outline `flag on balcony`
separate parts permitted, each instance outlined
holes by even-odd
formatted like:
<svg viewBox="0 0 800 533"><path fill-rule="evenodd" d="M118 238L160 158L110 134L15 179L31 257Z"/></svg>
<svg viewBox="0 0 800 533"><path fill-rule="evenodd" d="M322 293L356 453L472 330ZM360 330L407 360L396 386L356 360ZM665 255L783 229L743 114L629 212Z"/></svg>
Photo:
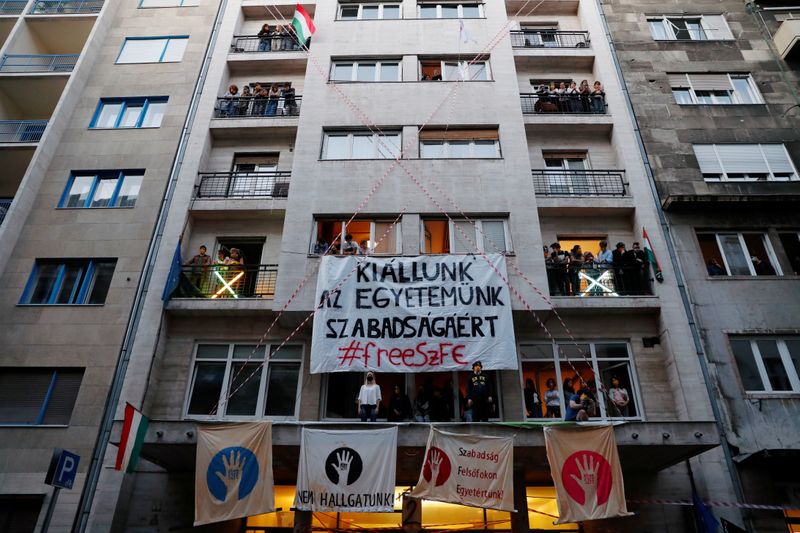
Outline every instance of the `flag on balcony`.
<svg viewBox="0 0 800 533"><path fill-rule="evenodd" d="M292 25L296 33L299 43L305 45L310 37L315 33L316 29L312 19L308 12L303 8L301 4L297 4L295 13L292 21Z"/></svg>
<svg viewBox="0 0 800 533"><path fill-rule="evenodd" d="M644 250L646 254L647 258L653 269L655 276L656 280L660 283L664 280L660 265L654 253L646 231L643 226L643 242Z"/></svg>
<svg viewBox="0 0 800 533"><path fill-rule="evenodd" d="M182 270L181 251L181 242L179 240L174 253L167 280L163 291L162 298L165 304L168 302L172 294L179 285Z"/></svg>
<svg viewBox="0 0 800 533"><path fill-rule="evenodd" d="M119 471L133 472L138 462L142 444L148 427L148 419L138 410L133 407L130 403L126 403L123 428L119 446L115 465L115 469Z"/></svg>

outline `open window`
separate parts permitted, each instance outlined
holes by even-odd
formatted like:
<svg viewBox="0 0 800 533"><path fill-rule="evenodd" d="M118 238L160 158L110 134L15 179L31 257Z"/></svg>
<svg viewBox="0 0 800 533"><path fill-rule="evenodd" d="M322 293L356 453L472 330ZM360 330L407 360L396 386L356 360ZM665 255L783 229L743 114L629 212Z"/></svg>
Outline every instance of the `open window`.
<svg viewBox="0 0 800 533"><path fill-rule="evenodd" d="M422 238L423 254L464 254L485 252L486 253L503 253L512 251L510 235L507 219L474 219L470 220L424 219L422 223Z"/></svg>

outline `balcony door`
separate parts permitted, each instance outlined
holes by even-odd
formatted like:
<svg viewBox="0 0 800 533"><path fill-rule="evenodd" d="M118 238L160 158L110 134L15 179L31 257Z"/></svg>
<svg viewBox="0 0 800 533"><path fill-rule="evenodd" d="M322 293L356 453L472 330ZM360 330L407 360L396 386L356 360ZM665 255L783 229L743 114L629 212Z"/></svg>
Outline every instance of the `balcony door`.
<svg viewBox="0 0 800 533"><path fill-rule="evenodd" d="M229 194L231 196L237 197L272 196L275 185L275 175L278 165L278 154L235 154L234 159Z"/></svg>
<svg viewBox="0 0 800 533"><path fill-rule="evenodd" d="M269 274L260 267L265 239L264 237L218 237L217 255L213 256L217 259L220 251L224 252L227 258L231 256L231 250L236 248L243 262L243 266L231 265L219 269L217 282L222 286L227 283L222 294L226 297L260 297L274 293L274 281Z"/></svg>
<svg viewBox="0 0 800 533"><path fill-rule="evenodd" d="M549 194L556 195L589 195L591 190L589 177L586 171L589 169L587 156L587 152L543 152L546 168Z"/></svg>

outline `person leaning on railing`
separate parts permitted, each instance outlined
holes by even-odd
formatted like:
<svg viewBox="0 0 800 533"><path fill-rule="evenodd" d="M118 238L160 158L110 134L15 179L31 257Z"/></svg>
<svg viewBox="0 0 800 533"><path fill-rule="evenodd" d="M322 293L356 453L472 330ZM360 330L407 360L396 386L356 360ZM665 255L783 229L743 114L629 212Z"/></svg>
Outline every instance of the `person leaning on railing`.
<svg viewBox="0 0 800 533"><path fill-rule="evenodd" d="M225 260L225 264L228 270L226 278L229 286L236 294L240 294L241 290L244 285L245 271L244 264L244 260L238 248L230 248L230 256Z"/></svg>
<svg viewBox="0 0 800 533"><path fill-rule="evenodd" d="M239 90L237 85L231 84L223 97L225 100L220 105L220 114L225 116L229 116L234 114L236 109L236 101L239 96L238 92Z"/></svg>
<svg viewBox="0 0 800 533"><path fill-rule="evenodd" d="M259 40L258 47L258 52L271 51L271 30L269 24L263 24L262 29L258 32L257 36Z"/></svg>

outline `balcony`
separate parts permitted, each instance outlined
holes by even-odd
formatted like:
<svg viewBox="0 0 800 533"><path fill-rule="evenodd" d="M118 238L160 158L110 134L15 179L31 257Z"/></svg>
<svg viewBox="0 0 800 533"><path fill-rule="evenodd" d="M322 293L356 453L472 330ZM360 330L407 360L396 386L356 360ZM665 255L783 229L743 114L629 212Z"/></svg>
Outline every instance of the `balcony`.
<svg viewBox="0 0 800 533"><path fill-rule="evenodd" d="M560 296L578 298L613 298L623 296L653 296L651 280L649 276L649 265L645 268L624 266L620 267L601 265L586 266L582 264L578 266L561 264L559 265L547 264L548 282L551 296Z"/></svg>
<svg viewBox="0 0 800 533"><path fill-rule="evenodd" d="M0 143L37 143L41 138L47 126L48 120L0 120Z"/></svg>
<svg viewBox="0 0 800 533"><path fill-rule="evenodd" d="M37 0L29 12L29 14L53 14L57 15L76 14L94 14L99 13L103 6L103 0Z"/></svg>
<svg viewBox="0 0 800 533"><path fill-rule="evenodd" d="M0 226L3 222L7 213L10 208L13 198L0 198Z"/></svg>
<svg viewBox="0 0 800 533"><path fill-rule="evenodd" d="M218 98L214 113L214 118L273 118L294 117L299 116L302 97L297 95L293 100L288 101L284 98L274 99L248 97Z"/></svg>
<svg viewBox="0 0 800 533"><path fill-rule="evenodd" d="M565 114L569 115L594 114L606 114L606 105L604 96L562 95L554 94L524 93L520 95L523 114Z"/></svg>
<svg viewBox="0 0 800 533"><path fill-rule="evenodd" d="M591 45L588 32L584 31L533 30L525 30L521 31L510 31L510 37L512 48L537 48L541 49L560 48L590 48Z"/></svg>
<svg viewBox="0 0 800 533"><path fill-rule="evenodd" d="M170 298L215 300L246 299L270 299L274 297L278 265L211 265L207 266L183 266L178 286L177 285Z"/></svg>
<svg viewBox="0 0 800 533"><path fill-rule="evenodd" d="M80 56L79 54L5 54L0 62L0 73L71 73L75 66Z"/></svg>
<svg viewBox="0 0 800 533"><path fill-rule="evenodd" d="M624 171L618 170L569 170L547 169L533 169L532 174L535 192L537 196L567 196L572 197L579 196L626 197L626 184L624 178Z"/></svg>
<svg viewBox="0 0 800 533"><path fill-rule="evenodd" d="M21 14L28 2L24 0L6 0L4 1L0 1L0 15L17 15Z"/></svg>
<svg viewBox="0 0 800 533"><path fill-rule="evenodd" d="M774 43L783 60L797 58L800 54L800 19L787 19L782 22L780 27L773 37Z"/></svg>
<svg viewBox="0 0 800 533"><path fill-rule="evenodd" d="M275 171L271 172L237 172L215 173L200 173L200 183L195 188L195 199L266 198L284 198L288 197L289 182L291 174L289 171Z"/></svg>
<svg viewBox="0 0 800 533"><path fill-rule="evenodd" d="M262 40L258 35L244 35L234 36L230 51L232 53L248 53L271 52L304 52L303 51L292 35L278 35L270 34L270 36Z"/></svg>

